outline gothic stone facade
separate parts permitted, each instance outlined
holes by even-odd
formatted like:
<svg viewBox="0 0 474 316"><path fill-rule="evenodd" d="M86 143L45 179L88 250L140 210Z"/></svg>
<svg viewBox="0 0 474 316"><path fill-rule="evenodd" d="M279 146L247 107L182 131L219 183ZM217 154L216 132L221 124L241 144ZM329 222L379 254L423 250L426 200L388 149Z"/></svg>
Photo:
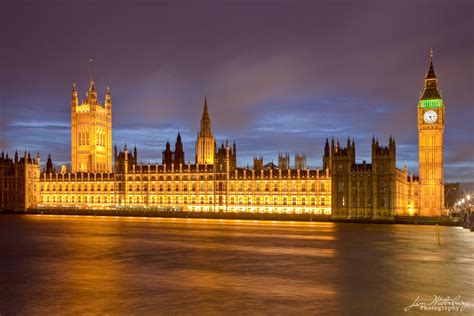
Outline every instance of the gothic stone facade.
<svg viewBox="0 0 474 316"><path fill-rule="evenodd" d="M27 156L17 161L3 157L0 164L1 202L2 209L21 209L37 207L119 208L127 207L154 208L167 208L196 211L263 212L327 214L334 218L349 219L390 219L397 215L441 215L443 196L443 166L442 159L443 147L444 107L437 86L437 80L430 57L430 67L425 79L425 87L418 105L418 115L420 162L420 178L408 174L406 166L402 171L396 167L396 141L391 136L387 146L383 146L374 138L372 142L372 162L356 163L356 146L354 140L348 140L346 146L326 140L324 150L322 170L308 168L300 161L294 169L290 168L289 155L280 155L277 167L272 163L264 165L262 158L255 157L253 168L238 168L237 163L237 149L235 143L231 148L227 142L218 148L212 132L206 97L200 128L196 142L195 164L184 163L184 151L179 134L174 149L168 144L163 152L161 164L139 164L136 147L133 153L129 153L126 145L121 153L114 149L112 166L111 125L111 105L110 92L107 88L105 107L99 105L92 80L86 102L78 105L76 88L73 88L71 110L72 120L72 172L56 173L49 158L46 170L39 175L39 155L35 161Z"/></svg>
<svg viewBox="0 0 474 316"><path fill-rule="evenodd" d="M380 146L378 139L372 138L372 163L356 163L355 156L356 147L354 141L347 140L347 145L343 149L338 142L335 146L333 140L330 149L327 140L325 152L329 155L324 158L331 167L332 190L332 218L351 219L391 219L397 215L413 215L418 213L419 200L418 196L419 182L412 175L408 176L406 167L402 170L396 169L396 147L395 140L390 136L388 147Z"/></svg>
<svg viewBox="0 0 474 316"><path fill-rule="evenodd" d="M25 152L23 157L19 159L17 152L14 158L9 157L2 152L0 159L0 210L24 210L36 207L41 202L40 181L40 157L38 153L36 159L31 158L30 153Z"/></svg>
<svg viewBox="0 0 474 316"><path fill-rule="evenodd" d="M106 91L105 104L101 105L97 99L97 95L93 81L91 79L89 90L86 96L86 101L79 104L76 86L73 87L71 105L71 142L72 172L112 172L112 107L111 94L108 87Z"/></svg>

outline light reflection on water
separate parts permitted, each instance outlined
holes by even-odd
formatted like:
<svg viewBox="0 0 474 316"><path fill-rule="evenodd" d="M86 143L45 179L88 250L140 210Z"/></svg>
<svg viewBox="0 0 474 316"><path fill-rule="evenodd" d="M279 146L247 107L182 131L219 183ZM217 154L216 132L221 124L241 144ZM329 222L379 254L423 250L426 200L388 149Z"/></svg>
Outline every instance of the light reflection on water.
<svg viewBox="0 0 474 316"><path fill-rule="evenodd" d="M219 314L224 313L309 314L398 314L418 296L429 298L433 295L462 295L466 303L473 304L474 234L452 227L441 227L441 247L437 243L434 226L380 225L197 219L44 216L0 216L0 314Z"/></svg>

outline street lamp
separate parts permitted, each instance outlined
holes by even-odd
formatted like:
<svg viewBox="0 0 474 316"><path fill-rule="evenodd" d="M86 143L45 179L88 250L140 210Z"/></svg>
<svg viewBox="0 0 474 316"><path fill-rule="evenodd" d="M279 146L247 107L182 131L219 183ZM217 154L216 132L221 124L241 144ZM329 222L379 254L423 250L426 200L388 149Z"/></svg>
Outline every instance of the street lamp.
<svg viewBox="0 0 474 316"><path fill-rule="evenodd" d="M467 201L468 200L469 201L471 197L469 194L466 196Z"/></svg>

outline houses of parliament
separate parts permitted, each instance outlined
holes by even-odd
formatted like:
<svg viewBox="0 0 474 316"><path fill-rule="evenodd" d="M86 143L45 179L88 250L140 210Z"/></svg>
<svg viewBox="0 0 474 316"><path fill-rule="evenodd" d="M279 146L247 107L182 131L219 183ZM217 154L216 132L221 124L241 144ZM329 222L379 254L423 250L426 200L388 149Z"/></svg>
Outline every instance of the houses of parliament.
<svg viewBox="0 0 474 316"><path fill-rule="evenodd" d="M27 152L12 157L2 152L0 159L0 209L17 210L47 208L124 209L166 209L201 212L305 213L326 215L336 219L390 219L396 216L441 216L444 210L443 148L444 106L433 64L432 52L423 89L418 102L419 160L419 178L405 168L396 168L396 140L391 136L385 144L374 137L371 144L372 162L356 162L356 141L348 139L341 142L333 139L326 139L322 156L322 167L313 169L306 167L306 156L298 154L292 169L288 153L278 156L278 165L264 163L262 157L255 157L253 167L239 167L237 163L237 144L219 143L214 138L207 98L204 99L200 128L196 138L194 164L186 163L182 141L179 132L173 147L168 141L163 151L161 163L140 163L137 148L112 146L112 100L110 88L106 89L103 105L99 100L92 76L85 100L79 104L75 84L71 96L71 169L55 170L51 157L47 159L45 166L41 171L39 153L34 157Z"/></svg>

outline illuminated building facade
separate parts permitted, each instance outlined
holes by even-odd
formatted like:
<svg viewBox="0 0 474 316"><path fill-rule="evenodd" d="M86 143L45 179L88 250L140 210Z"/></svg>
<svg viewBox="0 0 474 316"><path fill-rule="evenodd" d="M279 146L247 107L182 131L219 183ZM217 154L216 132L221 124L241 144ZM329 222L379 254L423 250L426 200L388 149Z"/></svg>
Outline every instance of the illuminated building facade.
<svg viewBox="0 0 474 316"><path fill-rule="evenodd" d="M328 173L317 170L258 170L237 168L231 172L217 172L212 165L194 165L188 164L175 168L157 164L133 165L129 171L126 160L120 173L41 173L41 205L45 207L65 207L72 206L84 208L114 208L118 207L165 208L195 211L302 213L331 214L331 180Z"/></svg>
<svg viewBox="0 0 474 316"><path fill-rule="evenodd" d="M79 105L76 85L73 86L71 104L71 142L72 172L105 172L109 173L112 172L112 105L110 89L107 87L105 95L105 102L103 106L98 100L96 90L91 75L89 90L86 96L86 100Z"/></svg>
<svg viewBox="0 0 474 316"><path fill-rule="evenodd" d="M438 88L438 82L433 65L433 54L431 50L429 69L426 75L424 89L421 95L418 105L419 156L420 196L420 211L421 215L430 216L440 216L444 208L444 186L443 163L443 148L444 118L445 110L443 100Z"/></svg>
<svg viewBox="0 0 474 316"><path fill-rule="evenodd" d="M140 164L136 147L130 153L126 144L121 152L115 147L112 154L111 139L111 108L110 93L107 89L105 108L97 104L94 86L92 80L84 111L77 111L77 92L74 87L72 107L77 119L72 119L72 141L73 165L71 172L56 172L49 157L46 168L40 175L39 155L35 161L25 157L27 171L12 173L14 168L23 168L21 163L4 158L1 165L2 203L10 208L68 208L115 209L130 208L157 209L161 208L192 211L233 212L296 213L324 214L336 219L390 219L398 215L441 215L438 204L442 199L442 189L437 185L442 182L442 139L444 112L431 61L425 84L425 91L420 101L418 119L420 134L420 180L404 167L402 171L396 167L396 141L391 136L387 146L380 145L378 139L372 138L372 162L356 163L356 143L348 138L346 146L326 139L321 170L306 168L306 155L295 156L295 169L290 167L289 154L279 154L278 165L271 163L264 164L262 157L254 157L254 167L241 168L237 166L237 148L235 141L231 147L228 142L218 147L212 133L206 97L199 131L196 143L196 159L194 164L184 162L185 153L179 132L173 150L169 142L162 153L161 162ZM19 203L7 199L7 190L12 190L12 183L16 183L27 191L26 198L18 197ZM428 123L424 118L429 111L437 112L437 119ZM98 149L101 130L107 136L103 148ZM92 105L96 104L95 111L90 111ZM78 139L73 135L86 134ZM113 171L110 153L114 158ZM79 149L80 155L73 155Z"/></svg>

